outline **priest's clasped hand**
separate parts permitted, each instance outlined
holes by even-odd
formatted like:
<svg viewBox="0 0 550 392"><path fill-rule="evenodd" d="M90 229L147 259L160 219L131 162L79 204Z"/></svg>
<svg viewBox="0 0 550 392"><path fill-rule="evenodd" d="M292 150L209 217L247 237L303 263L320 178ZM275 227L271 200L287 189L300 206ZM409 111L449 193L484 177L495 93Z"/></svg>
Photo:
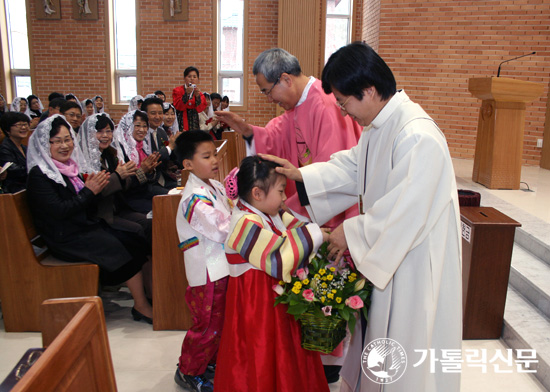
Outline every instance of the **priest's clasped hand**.
<svg viewBox="0 0 550 392"><path fill-rule="evenodd" d="M344 252L348 249L348 247L342 223L338 227L331 232L329 238L328 237L329 244L327 248L329 252L328 257L331 260L340 260L343 256Z"/></svg>
<svg viewBox="0 0 550 392"><path fill-rule="evenodd" d="M297 168L291 163L288 160L271 155L267 154L262 154L258 154L262 159L274 162L282 166L281 167L275 168L276 172L285 175L288 179L296 181L303 182L302 175L298 168Z"/></svg>

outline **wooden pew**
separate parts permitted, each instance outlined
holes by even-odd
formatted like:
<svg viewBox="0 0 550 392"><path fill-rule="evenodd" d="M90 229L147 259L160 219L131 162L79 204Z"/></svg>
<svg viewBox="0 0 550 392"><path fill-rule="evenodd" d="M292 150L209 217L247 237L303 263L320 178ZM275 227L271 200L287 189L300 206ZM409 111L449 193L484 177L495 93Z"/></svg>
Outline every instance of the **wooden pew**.
<svg viewBox="0 0 550 392"><path fill-rule="evenodd" d="M172 194L168 195L158 196L153 197L153 229L152 233L153 239L152 261L153 279L153 330L188 330L192 323L191 315L185 300L185 295L188 284L185 272L184 257L183 252L178 248L179 240L176 228L176 213L181 198L181 194ZM221 182L232 168L229 163L230 155L228 148L229 144L227 140L214 142L218 146L219 170L217 180ZM182 186L184 186L188 176L187 172L182 170Z"/></svg>
<svg viewBox="0 0 550 392"><path fill-rule="evenodd" d="M43 303L40 311L41 315L43 344L46 350L15 386L11 392L85 392L89 391L106 392L116 392L117 390L104 316L103 306L99 297L86 297L82 298L68 298L48 300Z"/></svg>
<svg viewBox="0 0 550 392"><path fill-rule="evenodd" d="M246 149L245 142L242 136L238 133L234 131L228 132L222 132L222 139L228 141L229 164L230 168L229 171L231 171L234 167L238 167L242 159L246 157Z"/></svg>
<svg viewBox="0 0 550 392"><path fill-rule="evenodd" d="M40 331L39 309L41 304L44 300L52 298L92 296L98 294L99 269L97 265L86 263L69 263L57 260L50 255L46 247L40 247L40 239L35 229L27 204L26 190L13 194L0 194L0 297L4 319L5 331L10 332ZM38 250L38 255L33 246Z"/></svg>

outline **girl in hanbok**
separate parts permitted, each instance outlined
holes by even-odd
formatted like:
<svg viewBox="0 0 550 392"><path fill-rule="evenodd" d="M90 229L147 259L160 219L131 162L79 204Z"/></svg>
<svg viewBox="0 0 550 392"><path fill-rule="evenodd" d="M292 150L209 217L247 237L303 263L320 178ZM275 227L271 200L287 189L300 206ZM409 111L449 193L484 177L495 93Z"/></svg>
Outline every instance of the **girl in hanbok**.
<svg viewBox="0 0 550 392"><path fill-rule="evenodd" d="M252 155L243 160L236 178L239 200L233 210L225 249L230 268L230 275L226 300L226 313L218 357L215 381L216 391L246 392L259 391L266 392L329 391L319 353L302 349L300 341L300 328L292 315L288 314L285 306L274 306L276 294L272 287L281 281L290 282L292 273L309 263L309 259L328 236L317 224L305 224L287 213L280 211L286 198L285 194L286 178L275 172L276 165ZM227 183L236 183L230 174Z"/></svg>

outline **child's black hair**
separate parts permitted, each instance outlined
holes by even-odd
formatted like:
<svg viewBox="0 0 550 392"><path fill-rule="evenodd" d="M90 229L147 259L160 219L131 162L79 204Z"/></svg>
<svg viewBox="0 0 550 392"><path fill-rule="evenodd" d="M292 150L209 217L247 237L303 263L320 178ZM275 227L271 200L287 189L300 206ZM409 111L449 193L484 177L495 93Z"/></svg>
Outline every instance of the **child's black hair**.
<svg viewBox="0 0 550 392"><path fill-rule="evenodd" d="M258 187L267 194L276 181L278 177L283 175L276 172L275 168L281 166L274 162L261 159L258 155L244 158L241 162L237 178L238 196L250 204L250 195L253 188Z"/></svg>
<svg viewBox="0 0 550 392"><path fill-rule="evenodd" d="M178 158L178 161L182 162L185 159L192 159L197 149L198 145L205 142L209 142L213 143L213 138L209 133L199 130L190 130L182 133L176 140L176 154Z"/></svg>

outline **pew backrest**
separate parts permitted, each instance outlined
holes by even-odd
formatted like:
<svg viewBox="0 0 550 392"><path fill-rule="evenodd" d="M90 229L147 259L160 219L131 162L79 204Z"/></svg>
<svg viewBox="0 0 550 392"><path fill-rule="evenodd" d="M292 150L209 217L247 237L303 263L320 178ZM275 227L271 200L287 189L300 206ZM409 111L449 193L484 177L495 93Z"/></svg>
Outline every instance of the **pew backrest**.
<svg viewBox="0 0 550 392"><path fill-rule="evenodd" d="M102 303L100 297L50 299L43 303L41 308L43 340L45 351L11 391L14 392L32 392L36 391L47 392L73 392L98 391L113 392L117 390L107 333Z"/></svg>

